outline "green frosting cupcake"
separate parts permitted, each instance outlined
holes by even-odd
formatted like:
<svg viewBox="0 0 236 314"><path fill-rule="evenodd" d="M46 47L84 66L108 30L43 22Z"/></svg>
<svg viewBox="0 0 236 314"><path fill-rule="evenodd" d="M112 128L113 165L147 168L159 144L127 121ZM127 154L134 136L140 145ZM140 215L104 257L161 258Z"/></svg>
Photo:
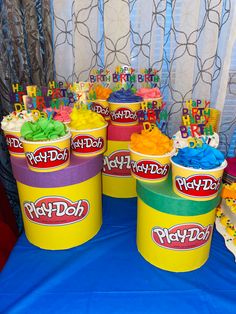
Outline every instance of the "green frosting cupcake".
<svg viewBox="0 0 236 314"><path fill-rule="evenodd" d="M34 122L25 122L21 128L21 135L25 140L34 141L42 141L53 140L61 137L67 134L66 126L65 126L62 122L44 118L40 118L40 119Z"/></svg>

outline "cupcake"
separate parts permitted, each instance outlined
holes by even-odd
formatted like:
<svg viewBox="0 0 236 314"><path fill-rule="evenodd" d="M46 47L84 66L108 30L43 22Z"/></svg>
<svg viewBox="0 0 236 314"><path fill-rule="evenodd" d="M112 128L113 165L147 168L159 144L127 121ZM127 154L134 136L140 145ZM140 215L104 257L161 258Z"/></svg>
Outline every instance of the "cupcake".
<svg viewBox="0 0 236 314"><path fill-rule="evenodd" d="M4 132L8 148L9 151L12 156L17 157L25 157L23 148L22 144L20 140L20 130L23 124L28 121L34 121L34 119L32 113L25 110L24 110L20 112L15 111L8 115L4 117L1 123L1 127Z"/></svg>
<svg viewBox="0 0 236 314"><path fill-rule="evenodd" d="M99 85L94 88L94 93L93 97L95 97L95 98L92 102L91 106L91 110L97 113L102 115L105 119L106 120L110 120L110 116L109 107L107 100L112 92L113 91L109 88L104 87L101 85Z"/></svg>
<svg viewBox="0 0 236 314"><path fill-rule="evenodd" d="M107 123L103 117L99 114L90 110L84 109L78 109L74 107L70 116L71 122L69 125L72 135L71 144L72 154L76 156L82 157L86 157L95 156L103 153L106 149L106 145Z"/></svg>
<svg viewBox="0 0 236 314"><path fill-rule="evenodd" d="M22 125L21 130L21 139L28 165L30 170L38 172L46 172L55 171L63 169L69 165L70 161L70 132L62 122L53 120L53 119L40 118L39 120L32 122L27 122Z"/></svg>
<svg viewBox="0 0 236 314"><path fill-rule="evenodd" d="M69 124L71 120L70 119L70 115L72 111L72 108L69 106L60 106L60 108L59 109L53 108L48 108L43 110L47 113L50 112L52 112L53 118L54 120L62 122L67 125Z"/></svg>
<svg viewBox="0 0 236 314"><path fill-rule="evenodd" d="M161 182L167 179L170 167L170 156L174 154L173 147L173 142L156 127L149 131L143 130L140 134L136 133L132 134L131 139L130 145L131 165L131 172L134 177L139 180L152 183L155 182Z"/></svg>
<svg viewBox="0 0 236 314"><path fill-rule="evenodd" d="M162 98L160 90L157 88L141 88L136 92L136 96L137 95L143 98L143 100L147 105L151 104L151 107L154 108L160 108L162 105Z"/></svg>
<svg viewBox="0 0 236 314"><path fill-rule="evenodd" d="M112 93L109 97L108 100L110 113L111 123L115 125L133 125L138 124L137 112L141 107L142 97L139 96L132 93L131 89L126 90L122 89Z"/></svg>
<svg viewBox="0 0 236 314"><path fill-rule="evenodd" d="M186 147L179 149L177 154L171 158L172 166L172 176L174 192L180 196L190 199L200 201L209 200L216 197L220 188L224 169L227 165L223 154L217 149L206 144L201 145L203 146L194 148Z"/></svg>

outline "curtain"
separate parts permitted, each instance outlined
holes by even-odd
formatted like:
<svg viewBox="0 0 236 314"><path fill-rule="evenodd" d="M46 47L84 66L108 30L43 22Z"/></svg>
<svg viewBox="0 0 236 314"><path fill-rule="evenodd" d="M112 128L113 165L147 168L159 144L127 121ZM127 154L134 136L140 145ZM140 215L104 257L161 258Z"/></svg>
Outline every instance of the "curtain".
<svg viewBox="0 0 236 314"><path fill-rule="evenodd" d="M130 65L137 69L145 67L153 67L159 69L160 81L160 87L168 106L169 118L168 132L170 136L178 129L183 102L191 98L209 99L213 107L222 111L220 138L221 138L220 148L226 155L228 153L236 122L236 106L228 105L227 98L229 93L230 67L236 35L235 22L236 24L235 0L201 0L197 1L181 0L90 0L54 0L54 50L56 79L72 80L87 80L92 68L107 67L112 70L118 65Z"/></svg>
<svg viewBox="0 0 236 314"><path fill-rule="evenodd" d="M40 86L45 85L48 81L53 79L53 62L52 39L51 7L50 0L1 0L0 3L0 99L0 119L9 112L13 111L13 107L9 99L9 95L11 88L11 84L16 82L25 83L32 83ZM15 181L12 175L10 161L2 131L0 137L0 178L5 187L16 217L20 230L22 226L17 192Z"/></svg>

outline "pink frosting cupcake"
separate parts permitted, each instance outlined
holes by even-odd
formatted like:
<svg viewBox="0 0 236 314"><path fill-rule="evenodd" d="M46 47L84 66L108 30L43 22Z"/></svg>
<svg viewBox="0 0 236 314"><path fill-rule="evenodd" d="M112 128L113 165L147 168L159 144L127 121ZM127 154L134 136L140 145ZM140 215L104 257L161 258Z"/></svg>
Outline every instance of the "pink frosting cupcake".
<svg viewBox="0 0 236 314"><path fill-rule="evenodd" d="M136 95L141 96L144 100L149 99L154 99L163 97L161 95L161 94L160 90L157 88L140 88L136 93Z"/></svg>

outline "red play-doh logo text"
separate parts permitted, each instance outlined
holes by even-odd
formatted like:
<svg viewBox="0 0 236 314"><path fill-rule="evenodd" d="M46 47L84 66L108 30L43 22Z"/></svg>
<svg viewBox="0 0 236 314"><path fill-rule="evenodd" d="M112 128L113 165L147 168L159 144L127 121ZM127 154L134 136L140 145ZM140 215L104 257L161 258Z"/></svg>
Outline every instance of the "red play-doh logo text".
<svg viewBox="0 0 236 314"><path fill-rule="evenodd" d="M90 207L89 201L84 199L73 202L67 198L54 196L44 197L39 199L34 202L29 202L31 201L24 202L24 210L27 217L30 221L43 225L63 225L75 223L85 218L88 214Z"/></svg>
<svg viewBox="0 0 236 314"><path fill-rule="evenodd" d="M67 148L61 149L57 147L51 146L47 147L41 147L37 149L33 152L30 152L26 153L26 157L28 162L32 167L39 168L52 168L60 166L67 162L69 158L69 151Z"/></svg>
<svg viewBox="0 0 236 314"><path fill-rule="evenodd" d="M111 111L110 114L111 120L120 123L131 123L136 121L137 120L137 116L136 112L135 112L128 108L120 108L115 111Z"/></svg>
<svg viewBox="0 0 236 314"><path fill-rule="evenodd" d="M159 246L165 248L173 250L190 250L195 249L204 245L208 242L212 235L213 225L211 224L205 227L200 224L194 223L186 223L172 226L171 228L167 228L155 227L152 230L152 238L155 243Z"/></svg>
<svg viewBox="0 0 236 314"><path fill-rule="evenodd" d="M186 178L179 176L178 175L175 179L176 187L179 192L188 196L195 197L209 197L215 195L218 191L220 187L221 181L221 177L218 179L210 175L206 175L202 174L204 175L193 175Z"/></svg>
<svg viewBox="0 0 236 314"><path fill-rule="evenodd" d="M93 103L91 107L91 110L98 113L99 114L100 114L104 117L109 117L109 109L108 107L104 108L101 104L97 103Z"/></svg>
<svg viewBox="0 0 236 314"><path fill-rule="evenodd" d="M23 154L24 152L22 143L19 139L19 138L13 135L9 134L7 134L6 137L6 141L8 148L9 151L13 153Z"/></svg>
<svg viewBox="0 0 236 314"><path fill-rule="evenodd" d="M103 174L111 176L130 177L131 175L130 154L128 150L118 150L105 157L104 155L103 162Z"/></svg>
<svg viewBox="0 0 236 314"><path fill-rule="evenodd" d="M168 175L169 168L169 164L166 164L162 165L156 161L150 160L141 160L137 162L132 160L131 163L131 168L133 173L138 177L145 179L156 180L161 179Z"/></svg>
<svg viewBox="0 0 236 314"><path fill-rule="evenodd" d="M90 135L85 135L78 135L73 138L72 139L71 143L71 147L75 152L82 153L92 153L101 151L104 147L104 139L101 137L96 138Z"/></svg>

